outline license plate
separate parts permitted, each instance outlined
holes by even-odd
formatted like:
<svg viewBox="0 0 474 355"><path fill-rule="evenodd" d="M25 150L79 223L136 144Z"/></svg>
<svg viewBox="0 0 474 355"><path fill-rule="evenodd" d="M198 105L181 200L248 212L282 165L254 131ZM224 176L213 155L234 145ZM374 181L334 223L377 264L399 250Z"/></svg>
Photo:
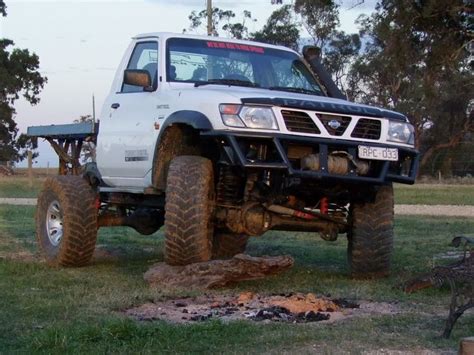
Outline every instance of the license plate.
<svg viewBox="0 0 474 355"><path fill-rule="evenodd" d="M359 158L373 160L398 161L398 148L390 148L374 147L358 145L358 154Z"/></svg>

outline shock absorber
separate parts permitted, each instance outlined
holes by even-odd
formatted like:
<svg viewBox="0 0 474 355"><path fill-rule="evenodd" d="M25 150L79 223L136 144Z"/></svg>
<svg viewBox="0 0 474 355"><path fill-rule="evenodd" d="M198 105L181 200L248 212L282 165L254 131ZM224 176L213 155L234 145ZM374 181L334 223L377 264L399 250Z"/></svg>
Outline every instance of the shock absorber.
<svg viewBox="0 0 474 355"><path fill-rule="evenodd" d="M329 202L327 197L322 197L320 201L320 212L323 214L328 214L329 206Z"/></svg>
<svg viewBox="0 0 474 355"><path fill-rule="evenodd" d="M220 166L219 173L219 178L217 186L217 204L228 204L233 205L237 204L241 201L242 197L242 181L241 177L233 173L232 168L224 165Z"/></svg>

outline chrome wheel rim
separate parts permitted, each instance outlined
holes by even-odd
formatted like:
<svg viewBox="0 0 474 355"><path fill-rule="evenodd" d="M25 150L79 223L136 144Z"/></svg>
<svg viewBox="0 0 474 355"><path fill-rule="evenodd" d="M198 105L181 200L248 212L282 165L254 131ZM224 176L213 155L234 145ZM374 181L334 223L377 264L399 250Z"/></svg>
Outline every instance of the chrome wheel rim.
<svg viewBox="0 0 474 355"><path fill-rule="evenodd" d="M47 234L51 244L54 246L59 246L60 242L63 235L63 219L61 210L60 205L58 201L54 201L50 203L47 211L46 224Z"/></svg>

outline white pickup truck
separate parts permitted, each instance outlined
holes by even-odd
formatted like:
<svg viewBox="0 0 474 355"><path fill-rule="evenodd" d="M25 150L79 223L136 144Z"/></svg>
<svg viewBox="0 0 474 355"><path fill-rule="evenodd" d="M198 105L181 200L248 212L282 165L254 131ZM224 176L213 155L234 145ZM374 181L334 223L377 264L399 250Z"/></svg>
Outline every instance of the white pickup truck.
<svg viewBox="0 0 474 355"><path fill-rule="evenodd" d="M332 81L320 63L317 47L305 47L302 55L288 48L247 41L166 33L152 33L135 36L124 55L97 123L29 127L29 136L47 138L60 157L59 176L47 180L39 197L36 217L38 242L47 261L52 265L80 266L89 262L94 252L98 227L127 225L144 234L152 234L165 224L165 261L176 266L232 256L245 250L249 236L259 236L271 229L316 232L324 239L334 241L342 233L348 237L348 261L352 275L358 277L382 276L389 274L393 242L393 182L413 184L417 172L419 155L414 146L414 130L404 115L389 110L348 102ZM97 145L95 159L82 167L78 161L84 141Z"/></svg>

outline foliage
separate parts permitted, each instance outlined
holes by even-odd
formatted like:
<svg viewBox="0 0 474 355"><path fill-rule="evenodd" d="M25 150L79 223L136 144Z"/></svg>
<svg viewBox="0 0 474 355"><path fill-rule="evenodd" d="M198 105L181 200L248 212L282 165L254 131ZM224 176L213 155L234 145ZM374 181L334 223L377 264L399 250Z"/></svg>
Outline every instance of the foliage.
<svg viewBox="0 0 474 355"><path fill-rule="evenodd" d="M8 39L0 39L0 81L2 85L0 88L0 161L12 161L17 162L25 158L27 148L35 148L35 144L29 141L26 136L22 135L18 136L18 129L14 118L15 113L14 104L21 94L27 101L33 105L39 102L38 94L46 82L46 78L41 76L38 71L39 65L39 57L25 49L10 49L15 43ZM0 4L0 13L6 17L6 7L3 1Z"/></svg>
<svg viewBox="0 0 474 355"><path fill-rule="evenodd" d="M315 45L319 46L320 48L324 48L326 43L332 38L335 31L339 24L339 6L334 0L295 0L294 9L301 17L303 25L312 38Z"/></svg>
<svg viewBox="0 0 474 355"><path fill-rule="evenodd" d="M469 32L468 15L470 10L463 0L451 0L415 2L402 0L383 0L377 5L376 10L371 16L364 16L359 21L367 44L364 52L360 54L351 69L349 81L349 92L351 97L365 103L389 107L406 114L415 126L418 139L415 145L424 152L422 167L435 152L443 149L457 147L474 129L472 102L473 75L469 68L467 46L473 35Z"/></svg>
<svg viewBox="0 0 474 355"><path fill-rule="evenodd" d="M250 11L243 11L243 18L241 22L231 22L237 15L231 10L224 10L217 8L212 8L212 32L213 36L219 36L219 31L224 31L227 36L238 39L243 39L248 37L248 29L246 25L246 21L256 21L252 16ZM194 31L205 30L207 23L207 10L203 10L199 12L192 11L188 18L190 21L189 31ZM182 31L186 33L186 29Z"/></svg>
<svg viewBox="0 0 474 355"><path fill-rule="evenodd" d="M295 22L295 17L291 5L285 5L276 10L271 14L266 23L261 30L251 34L251 39L262 42L289 47L298 50L298 42L300 38L299 31L299 27Z"/></svg>
<svg viewBox="0 0 474 355"><path fill-rule="evenodd" d="M361 41L358 34L347 34L343 31L334 31L331 37L327 40L327 44L323 50L323 63L328 72L332 74L332 77L336 84L343 92L347 92L346 87L346 82L347 82L351 66L358 57L361 49Z"/></svg>

